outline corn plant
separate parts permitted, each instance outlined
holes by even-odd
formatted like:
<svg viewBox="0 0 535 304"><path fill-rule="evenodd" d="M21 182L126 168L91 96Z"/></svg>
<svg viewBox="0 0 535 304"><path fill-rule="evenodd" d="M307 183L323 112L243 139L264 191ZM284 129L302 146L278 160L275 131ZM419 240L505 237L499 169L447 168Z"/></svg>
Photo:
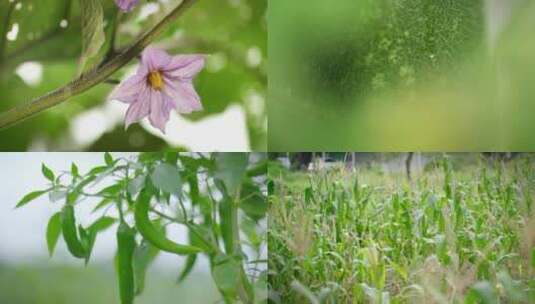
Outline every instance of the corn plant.
<svg viewBox="0 0 535 304"><path fill-rule="evenodd" d="M402 175L377 173L365 168L354 173L342 168L304 173L281 170L276 163L277 170L268 170L273 184L269 199L269 270L270 302L279 303L533 303L535 299L535 218L533 210L534 165L530 156L507 164L497 161L479 161L475 164L459 166L446 157L435 160L430 167L416 178L408 182Z"/></svg>

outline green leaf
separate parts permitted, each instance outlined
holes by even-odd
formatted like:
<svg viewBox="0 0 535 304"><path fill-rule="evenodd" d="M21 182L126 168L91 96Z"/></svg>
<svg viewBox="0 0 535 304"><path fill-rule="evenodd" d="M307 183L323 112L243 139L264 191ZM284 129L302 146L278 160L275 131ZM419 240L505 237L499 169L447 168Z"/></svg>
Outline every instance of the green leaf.
<svg viewBox="0 0 535 304"><path fill-rule="evenodd" d="M42 172L45 177L52 182L54 182L54 178L55 178L54 174L43 162L42 167Z"/></svg>
<svg viewBox="0 0 535 304"><path fill-rule="evenodd" d="M140 175L129 181L127 188L128 193L133 196L137 194L141 189L145 183L145 175Z"/></svg>
<svg viewBox="0 0 535 304"><path fill-rule="evenodd" d="M466 303L476 303L489 304L493 304L497 303L497 297L493 286L487 281L481 281L474 284L471 288L467 296Z"/></svg>
<svg viewBox="0 0 535 304"><path fill-rule="evenodd" d="M95 212L108 205L113 202L108 198L105 198L97 204L93 209L92 212Z"/></svg>
<svg viewBox="0 0 535 304"><path fill-rule="evenodd" d="M88 229L89 231L97 233L107 229L108 228L114 224L117 220L116 218L111 217L107 216L103 216L94 222Z"/></svg>
<svg viewBox="0 0 535 304"><path fill-rule="evenodd" d="M102 195L103 194L115 195L116 194L123 189L123 186L120 184L115 184L110 186L109 186L99 191L98 193Z"/></svg>
<svg viewBox="0 0 535 304"><path fill-rule="evenodd" d="M245 175L246 169L248 162L248 154L244 153L217 153L215 160L216 160L216 177L222 180L225 186L230 193L234 195L241 183Z"/></svg>
<svg viewBox="0 0 535 304"><path fill-rule="evenodd" d="M71 173L73 177L77 177L81 176L79 174L79 170L76 164L74 163L72 163L71 168Z"/></svg>
<svg viewBox="0 0 535 304"><path fill-rule="evenodd" d="M241 263L237 260L231 257L227 256L220 256L215 258L221 260L218 264L217 260L212 270L212 274L214 281L219 289L223 294L227 298L235 298L240 281Z"/></svg>
<svg viewBox="0 0 535 304"><path fill-rule="evenodd" d="M90 259L92 251L96 238L97 233L96 232L89 229L84 229L83 226L79 225L79 230L80 240L82 243L86 251L86 256L84 257L85 263L85 265L87 265Z"/></svg>
<svg viewBox="0 0 535 304"><path fill-rule="evenodd" d="M221 201L219 205L220 226L221 234L223 241L226 253L229 254L233 253L234 249L233 224L233 218L232 214L233 210L233 202L227 197Z"/></svg>
<svg viewBox="0 0 535 304"><path fill-rule="evenodd" d="M47 243L49 254L52 257L58 240L61 232L61 213L57 212L50 218L47 226L46 235Z"/></svg>
<svg viewBox="0 0 535 304"><path fill-rule="evenodd" d="M193 269L197 259L197 255L195 254L191 254L193 255L188 255L184 267L180 273L178 279L177 278L177 283L181 283L191 272Z"/></svg>
<svg viewBox="0 0 535 304"><path fill-rule="evenodd" d="M29 193L20 200L17 204L15 208L17 208L21 207L25 205L31 201L37 198L43 194L49 191L50 190L39 190L41 191L36 191Z"/></svg>
<svg viewBox="0 0 535 304"><path fill-rule="evenodd" d="M105 163L109 166L111 166L113 163L113 158L109 152L106 152L104 155Z"/></svg>
<svg viewBox="0 0 535 304"><path fill-rule="evenodd" d="M156 166L151 176L152 181L155 186L165 192L172 193L178 193L180 190L182 185L181 181L180 174L177 167L166 163L161 163Z"/></svg>
<svg viewBox="0 0 535 304"><path fill-rule="evenodd" d="M56 202L60 200L65 198L66 194L66 191L64 190L53 190L49 192L49 200L52 202Z"/></svg>
<svg viewBox="0 0 535 304"><path fill-rule="evenodd" d="M91 66L86 66L87 62L92 58L97 55L105 41L104 26L104 18L103 9L100 0L80 0L81 18L82 42L82 53L80 59L80 71L84 72L92 68Z"/></svg>
<svg viewBox="0 0 535 304"><path fill-rule="evenodd" d="M258 220L266 216L267 208L267 199L262 193L259 187L253 183L247 182L242 185L241 196L242 200L239 205L240 209L242 209L246 214L246 215L255 220Z"/></svg>
<svg viewBox="0 0 535 304"><path fill-rule="evenodd" d="M133 264L135 283L135 294L138 295L142 293L144 289L146 271L148 267L154 260L158 254L160 250L146 241L144 239L140 246L136 247L135 252L134 250Z"/></svg>

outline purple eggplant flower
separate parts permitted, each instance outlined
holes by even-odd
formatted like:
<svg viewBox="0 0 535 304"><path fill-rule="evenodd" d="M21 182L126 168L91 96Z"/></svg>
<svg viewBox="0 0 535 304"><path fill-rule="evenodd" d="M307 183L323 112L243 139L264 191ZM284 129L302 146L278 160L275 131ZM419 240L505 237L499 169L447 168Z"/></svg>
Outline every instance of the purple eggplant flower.
<svg viewBox="0 0 535 304"><path fill-rule="evenodd" d="M115 0L116 3L119 8L124 11L130 11L138 4L139 0Z"/></svg>
<svg viewBox="0 0 535 304"><path fill-rule="evenodd" d="M171 56L163 50L149 47L142 52L141 63L136 74L124 81L114 89L108 99L117 100L129 104L125 119L125 127L148 116L151 124L165 133L165 126L170 117L170 113L173 108L179 113L189 113L202 110L202 105L192 83L193 78L201 71L204 66L205 59L203 55L185 55Z"/></svg>

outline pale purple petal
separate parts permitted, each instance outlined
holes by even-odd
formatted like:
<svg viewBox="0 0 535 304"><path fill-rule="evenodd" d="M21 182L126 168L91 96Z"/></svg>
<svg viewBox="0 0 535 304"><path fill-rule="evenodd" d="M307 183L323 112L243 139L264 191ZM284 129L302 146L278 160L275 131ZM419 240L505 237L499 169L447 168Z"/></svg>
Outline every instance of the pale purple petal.
<svg viewBox="0 0 535 304"><path fill-rule="evenodd" d="M188 80L193 78L197 74L201 71L205 64L205 55L179 55L177 56L173 56L169 64L165 66L162 70L166 76L175 78L184 79Z"/></svg>
<svg viewBox="0 0 535 304"><path fill-rule="evenodd" d="M171 61L172 57L163 50L151 47L147 47L142 53L141 64L146 67L150 71L156 71L165 68Z"/></svg>
<svg viewBox="0 0 535 304"><path fill-rule="evenodd" d="M125 128L128 128L132 123L136 122L149 115L150 111L150 88L145 87L138 96L137 100L130 105L126 113L125 118Z"/></svg>
<svg viewBox="0 0 535 304"><path fill-rule="evenodd" d="M139 0L115 0L116 3L119 8L124 11L131 11L134 7L134 6L138 4Z"/></svg>
<svg viewBox="0 0 535 304"><path fill-rule="evenodd" d="M160 130L165 134L165 126L170 116L170 108L166 105L166 101L164 100L161 92L156 90L151 90L150 97L150 110L149 119L152 125Z"/></svg>
<svg viewBox="0 0 535 304"><path fill-rule="evenodd" d="M194 89L193 84L189 81L184 81L172 82L168 79L165 79L164 93L170 97L174 102L177 112L185 114L190 113L194 111L199 111L203 109L199 96Z"/></svg>
<svg viewBox="0 0 535 304"><path fill-rule="evenodd" d="M146 85L146 79L138 75L134 75L121 83L111 93L108 98L110 100L118 100L125 103L132 103L137 99L137 95L141 92Z"/></svg>

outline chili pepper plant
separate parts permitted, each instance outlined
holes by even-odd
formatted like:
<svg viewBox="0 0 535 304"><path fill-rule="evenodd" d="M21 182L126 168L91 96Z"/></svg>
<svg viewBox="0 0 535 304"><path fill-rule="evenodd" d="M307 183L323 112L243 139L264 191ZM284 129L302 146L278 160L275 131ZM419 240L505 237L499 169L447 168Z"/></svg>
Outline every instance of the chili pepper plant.
<svg viewBox="0 0 535 304"><path fill-rule="evenodd" d="M265 182L267 171L265 154L231 153L196 154L172 152L144 153L131 158L125 157L114 158L111 154L105 152L103 164L82 173L74 162L68 171L54 172L43 163L41 171L50 184L47 189L32 192L23 197L15 207L20 208L46 193L59 210L50 218L45 234L50 256L54 254L57 242L62 238L72 256L83 261L87 265L99 234L108 229L116 230L117 246L115 264L120 304L134 303L136 297L144 291L146 270L161 251L187 257L176 278L179 285L191 273L199 256L203 255L208 258L212 277L225 303L256 303L265 300L267 293L267 282L265 220L267 207ZM187 243L180 244L166 236L166 228L171 225L181 225L187 229ZM87 219L78 217L76 212L79 205L93 203L92 210L97 219L88 223Z"/></svg>

